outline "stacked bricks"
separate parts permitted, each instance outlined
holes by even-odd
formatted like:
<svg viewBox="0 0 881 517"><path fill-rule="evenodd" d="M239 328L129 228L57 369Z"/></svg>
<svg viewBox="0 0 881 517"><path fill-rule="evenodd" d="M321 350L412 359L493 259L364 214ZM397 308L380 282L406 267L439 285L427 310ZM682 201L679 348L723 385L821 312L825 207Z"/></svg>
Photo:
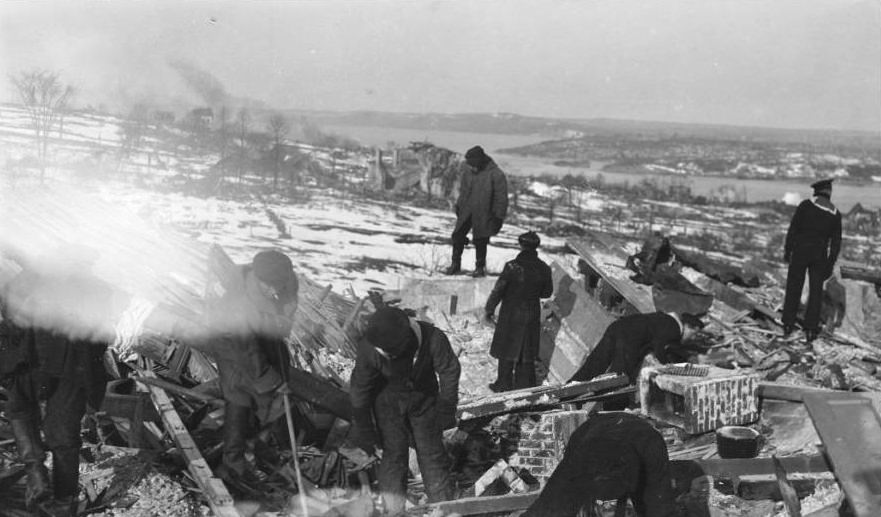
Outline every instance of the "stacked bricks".
<svg viewBox="0 0 881 517"><path fill-rule="evenodd" d="M646 367L641 370L638 384L641 412L652 418L682 428L690 434L705 433L726 425L742 425L758 420L758 394L759 376L754 373L710 367L706 376L684 376L660 373L656 367Z"/></svg>
<svg viewBox="0 0 881 517"><path fill-rule="evenodd" d="M562 458L570 436L579 426L588 420L588 410L576 410L572 411L556 411L540 413L524 413L508 415L497 430L507 442L508 464L516 471L521 473L525 470L544 485Z"/></svg>

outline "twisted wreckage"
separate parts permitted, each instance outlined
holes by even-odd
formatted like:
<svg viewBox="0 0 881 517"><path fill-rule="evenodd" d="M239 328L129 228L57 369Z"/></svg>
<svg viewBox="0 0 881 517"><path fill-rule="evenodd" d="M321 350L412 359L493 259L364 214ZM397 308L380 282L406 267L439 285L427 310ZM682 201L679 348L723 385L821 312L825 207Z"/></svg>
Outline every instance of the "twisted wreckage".
<svg viewBox="0 0 881 517"><path fill-rule="evenodd" d="M546 304L541 353L544 386L495 395L485 390L486 348L492 331L479 322L480 310L492 286L493 279L409 279L398 292L372 292L366 298L345 297L303 278L294 328L287 342L296 370L289 384L294 416L256 430L249 456L263 476L265 491L248 495L253 507L235 501L212 469L219 461L223 412L216 371L210 356L173 338L176 322L196 319L206 300L221 291L235 265L221 248L178 243L187 251L174 277L158 279L153 299L131 298L117 320L110 364L114 375L101 408L87 417L82 512L110 515L136 515L157 511L168 498L178 501L162 513L234 515L371 515L376 499L372 492L374 460L346 442L351 412L346 386L366 317L382 304L397 304L435 322L448 332L463 363L462 400L458 409L458 427L445 433L460 499L420 506L423 493L417 465L411 463L409 515L500 515L523 511L535 498L561 458L570 434L610 400L627 396L666 438L681 509L688 515L837 515L843 511L860 516L881 516L881 401L878 273L857 264L845 264L835 284L839 298L824 334L811 344L781 337L778 311L781 292L774 270L750 271L672 245L661 253L651 242L633 259L611 235L592 234L568 243L573 253L553 267L555 297ZM706 314L710 322L684 365L644 365L637 380L611 374L583 383L566 383L617 315L684 308ZM0 475L0 515L24 515L22 472L7 434L0 434L3 452ZM144 489L144 480L157 472L168 476L164 488ZM602 515L626 515L609 502L590 510ZM3 279L15 272L14 261L2 261ZM749 428L753 433L730 433L731 426Z"/></svg>

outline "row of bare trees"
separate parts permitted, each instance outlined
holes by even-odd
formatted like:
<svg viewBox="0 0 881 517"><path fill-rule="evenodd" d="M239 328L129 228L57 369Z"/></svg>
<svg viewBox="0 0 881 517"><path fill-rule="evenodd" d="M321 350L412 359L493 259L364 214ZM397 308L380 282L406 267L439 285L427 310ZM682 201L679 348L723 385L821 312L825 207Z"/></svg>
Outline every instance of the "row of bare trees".
<svg viewBox="0 0 881 517"><path fill-rule="evenodd" d="M63 83L58 72L38 70L23 71L16 75L10 75L9 79L18 94L20 100L28 115L31 126L34 131L38 157L41 169L41 181L45 179L46 161L52 131L57 127L60 133L63 132L64 117L69 107L75 91L71 85Z"/></svg>

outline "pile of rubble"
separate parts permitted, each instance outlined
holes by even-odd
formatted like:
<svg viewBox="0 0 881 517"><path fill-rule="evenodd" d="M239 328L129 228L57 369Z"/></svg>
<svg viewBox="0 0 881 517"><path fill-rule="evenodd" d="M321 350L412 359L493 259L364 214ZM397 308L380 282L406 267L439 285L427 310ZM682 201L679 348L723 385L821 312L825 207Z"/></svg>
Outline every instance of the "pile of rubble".
<svg viewBox="0 0 881 517"><path fill-rule="evenodd" d="M831 515L846 501L855 515L870 515L881 503L873 480L861 478L860 468L879 473L881 458L863 452L877 448L881 424L876 412L881 402L881 336L878 332L878 286L868 269L852 265L862 278L840 278L847 302L837 324L811 344L781 335L777 308L782 297L779 275L768 269L743 282L734 282L730 265L683 259L674 267L681 280L661 286L635 281L627 265L626 244L597 233L569 242L567 261L553 264L555 296L545 305L539 368L540 387L493 395L486 385L495 375L495 362L487 354L494 327L482 320L482 308L495 279L448 278L408 279L398 292L374 292L359 301L303 279L296 321L288 345L298 373L291 379L297 446L293 455L284 417L257 431L247 454L268 490L236 502L213 471L220 461L223 410L216 372L211 358L164 333L170 315L188 314L179 307L154 308L152 314L132 317L117 346L116 380L109 384L103 408L87 417L81 479L84 513L109 516L160 515L370 515L378 503L373 462L346 441L351 411L346 390L357 343L367 316L380 305L397 304L436 324L447 333L462 366L458 427L445 433L460 499L426 505L417 464L411 461L410 515L507 515L527 508L559 462L570 434L609 400L629 397L634 409L649 418L667 442L680 504L687 515L796 515ZM606 375L585 383L566 383L611 322L621 314L667 310L680 303L708 303L707 325L685 365L645 365L634 386L624 376ZM22 515L23 481L8 431L0 425L0 492L11 504L5 515ZM760 433L757 458L721 459L713 431L725 425L749 426ZM221 285L234 264L216 246L207 253L207 269ZM613 515L614 505L605 503L598 514ZM724 269L729 275L725 284L718 273Z"/></svg>

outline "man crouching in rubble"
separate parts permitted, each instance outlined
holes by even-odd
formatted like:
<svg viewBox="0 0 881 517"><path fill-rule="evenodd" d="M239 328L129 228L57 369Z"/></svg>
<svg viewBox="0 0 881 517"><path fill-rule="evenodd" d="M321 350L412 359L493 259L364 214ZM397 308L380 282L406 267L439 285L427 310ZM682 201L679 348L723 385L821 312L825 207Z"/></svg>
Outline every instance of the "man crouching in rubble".
<svg viewBox="0 0 881 517"><path fill-rule="evenodd" d="M269 250L257 253L251 264L241 268L237 283L233 282L216 307L210 311L209 324L217 334L210 339L206 349L216 360L225 406L223 430L223 460L218 475L238 491L247 493L259 490L262 482L248 466L245 458L246 442L253 417L264 423L267 419L276 391L283 385L283 376L291 361L284 340L291 332L293 315L296 310L299 284L290 259L279 251Z"/></svg>
<svg viewBox="0 0 881 517"><path fill-rule="evenodd" d="M673 495L667 450L663 437L646 421L637 416L622 412L609 412L593 416L573 433L567 445L563 458L551 476L539 497L520 517L575 517L582 507L593 504L597 500L617 500L619 506L617 514L623 515L622 506L630 499L638 517L672 517L679 515Z"/></svg>
<svg viewBox="0 0 881 517"><path fill-rule="evenodd" d="M111 320L113 290L106 283L84 271L37 271L26 268L5 286L2 295L0 330L0 372L7 390L6 416L10 422L20 458L25 465L26 477L25 502L28 510L38 515L57 517L76 515L78 507L80 449L82 445L81 421L88 404L97 409L100 405L108 378L102 359L111 335L102 326ZM52 454L51 482L45 463L47 447ZM45 402L45 411L41 411L41 402Z"/></svg>
<svg viewBox="0 0 881 517"><path fill-rule="evenodd" d="M656 312L645 314L634 314L621 317L609 325L600 341L588 356L584 363L569 381L588 381L607 372L626 374L633 382L639 372L640 366L648 354L653 354L656 359L662 363L667 363L671 355L697 330L704 326L696 315Z"/></svg>
<svg viewBox="0 0 881 517"><path fill-rule="evenodd" d="M382 457L378 470L378 478L387 515L396 515L404 511L408 465L408 447L412 437L429 502L449 500L452 496L448 459L442 439L442 430L455 425L460 369L459 362L443 332L429 323L415 320L398 308L382 307L369 318L364 340L360 342L355 366L351 376L350 395L352 403L355 443L370 455L381 442Z"/></svg>

